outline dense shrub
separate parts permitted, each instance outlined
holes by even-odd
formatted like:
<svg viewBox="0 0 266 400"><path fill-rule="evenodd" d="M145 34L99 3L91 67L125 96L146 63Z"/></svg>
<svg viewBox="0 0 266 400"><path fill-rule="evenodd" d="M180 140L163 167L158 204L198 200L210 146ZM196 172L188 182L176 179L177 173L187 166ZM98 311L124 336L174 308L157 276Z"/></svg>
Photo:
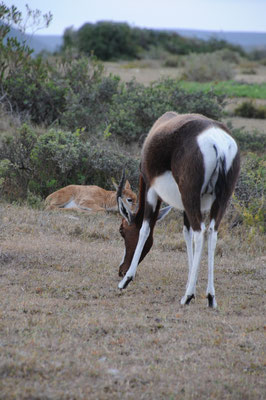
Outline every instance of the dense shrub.
<svg viewBox="0 0 266 400"><path fill-rule="evenodd" d="M16 136L5 136L1 138L0 155L0 160L2 168L0 167L1 191L4 196L13 200L20 198L25 198L30 177L33 172L30 158L31 152L37 140L37 136L27 125L23 125Z"/></svg>
<svg viewBox="0 0 266 400"><path fill-rule="evenodd" d="M224 61L233 64L239 64L241 60L240 53L232 49L228 48L222 48L224 49L217 50L217 51L212 54L214 54L221 58Z"/></svg>
<svg viewBox="0 0 266 400"><path fill-rule="evenodd" d="M232 135L236 140L239 146L241 151L248 152L246 151L253 152L261 153L265 152L266 144L266 137L265 133L261 133L257 131L252 132L248 132L239 127L238 129L234 128L236 129L231 129Z"/></svg>
<svg viewBox="0 0 266 400"><path fill-rule="evenodd" d="M179 56L174 55L170 55L165 58L164 65L165 67L176 68L182 66L183 66L183 58L182 58Z"/></svg>
<svg viewBox="0 0 266 400"><path fill-rule="evenodd" d="M96 24L85 23L77 32L76 39L77 45L80 52L89 55L94 54L102 60L107 60L129 58L136 58L138 54L138 47L134 35L134 31L125 23L118 23L103 21Z"/></svg>
<svg viewBox="0 0 266 400"><path fill-rule="evenodd" d="M172 109L178 112L198 112L213 118L219 118L221 114L222 97L216 95L211 91L205 94L200 91L189 93L180 87L179 82L169 79L156 82L146 86L132 81L126 84L121 83L119 78L111 75L103 76L103 65L93 58L88 59L84 57L76 60L66 56L62 61L48 67L41 59L30 61L28 69L23 76L24 67L4 82L8 100L22 117L28 116L33 122L48 125L55 122L60 126L67 130L85 129L87 138L107 131L121 138L126 142L138 141L140 137L146 134L155 120L163 113Z"/></svg>
<svg viewBox="0 0 266 400"><path fill-rule="evenodd" d="M3 136L0 147L0 189L2 196L10 200L30 198L32 202L38 196L43 198L55 190L69 184L95 184L108 189L112 187L112 179L119 180L123 168L126 168L127 176L135 187L137 187L138 165L138 160L128 154L124 154L83 140L83 133L78 130L74 132L66 132L56 129L52 129L38 136L28 125L24 125L15 137Z"/></svg>
<svg viewBox="0 0 266 400"><path fill-rule="evenodd" d="M76 31L71 28L65 29L64 38L63 51L69 48L75 48L81 53L89 55L93 53L102 60L128 59L137 58L146 53L151 53L159 55L163 51L171 54L186 55L192 53L212 52L226 48L230 51L244 55L244 51L238 46L230 44L223 40L219 40L212 38L208 41L192 38L184 37L173 31L134 28L125 23L119 23L107 21L102 21L95 24L87 23Z"/></svg>
<svg viewBox="0 0 266 400"><path fill-rule="evenodd" d="M146 135L156 119L162 115L165 111L173 110L182 113L186 113L191 112L204 114L209 117L217 119L221 116L224 97L215 95L213 92L206 93L200 92L189 93L181 89L178 82L171 79L164 80L155 82L146 87L133 81L121 86L119 91L114 97L108 116L109 127L111 133L121 138L127 143L142 140Z"/></svg>
<svg viewBox="0 0 266 400"><path fill-rule="evenodd" d="M255 118L266 119L266 107L261 106L257 106L251 101L244 101L246 102L242 102L235 110L235 114L238 116L244 117L247 118Z"/></svg>
<svg viewBox="0 0 266 400"><path fill-rule="evenodd" d="M205 82L219 80L217 81L222 81L232 79L234 75L234 70L231 64L223 60L220 54L213 53L208 53L204 54L189 54L184 61L184 78L190 81Z"/></svg>
<svg viewBox="0 0 266 400"><path fill-rule="evenodd" d="M24 117L28 117L34 122L38 124L43 123L50 124L58 118L65 109L66 105L66 97L67 89L65 81L62 78L51 66L43 62L41 58L30 59L12 72L3 80L2 85L4 92L6 92L9 104L12 104L12 110Z"/></svg>
<svg viewBox="0 0 266 400"><path fill-rule="evenodd" d="M1 1L0 8L0 74L1 92L0 101L6 105L10 112L18 112L25 116L29 116L34 121L38 123L45 120L49 123L54 120L59 108L61 109L64 105L63 95L64 89L63 85L58 85L56 79L50 80L49 75L52 69L39 58L35 59L30 58L33 52L23 39L23 34L27 28L27 24L30 24L32 28L38 29L43 20L44 25L48 26L51 21L52 17L51 13L42 15L40 10L32 10L26 4L27 14L25 21L23 21L22 14L15 6L8 7ZM17 37L13 37L10 33L11 26L16 27L20 36L20 41Z"/></svg>
<svg viewBox="0 0 266 400"><path fill-rule="evenodd" d="M78 128L85 128L87 132L95 134L100 126L106 127L107 114L114 94L118 91L119 78L111 75L107 77L103 76L103 67L101 63L97 62L95 58L88 59L84 57L78 60L68 60L64 65L64 71L63 75L65 80L68 84L69 89L66 96L66 105L65 110L60 116L60 122L62 126L68 129L74 130Z"/></svg>
<svg viewBox="0 0 266 400"><path fill-rule="evenodd" d="M244 223L246 226L258 229L262 232L265 232L266 224L265 203L266 179L266 157L260 157L253 153L249 153L242 162L241 171L235 192L234 201L235 206L242 218Z"/></svg>
<svg viewBox="0 0 266 400"><path fill-rule="evenodd" d="M266 59L266 49L264 48L257 48L253 50L249 53L249 57L251 60L258 61L265 61Z"/></svg>

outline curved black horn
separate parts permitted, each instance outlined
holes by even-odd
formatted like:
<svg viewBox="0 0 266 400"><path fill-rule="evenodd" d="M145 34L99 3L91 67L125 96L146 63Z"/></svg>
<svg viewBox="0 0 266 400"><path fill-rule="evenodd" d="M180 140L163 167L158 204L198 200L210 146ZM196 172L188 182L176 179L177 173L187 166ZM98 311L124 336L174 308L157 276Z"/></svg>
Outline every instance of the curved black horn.
<svg viewBox="0 0 266 400"><path fill-rule="evenodd" d="M124 167L122 174L117 190L116 194L117 200L118 203L118 198L122 197L122 194L125 183L125 169Z"/></svg>

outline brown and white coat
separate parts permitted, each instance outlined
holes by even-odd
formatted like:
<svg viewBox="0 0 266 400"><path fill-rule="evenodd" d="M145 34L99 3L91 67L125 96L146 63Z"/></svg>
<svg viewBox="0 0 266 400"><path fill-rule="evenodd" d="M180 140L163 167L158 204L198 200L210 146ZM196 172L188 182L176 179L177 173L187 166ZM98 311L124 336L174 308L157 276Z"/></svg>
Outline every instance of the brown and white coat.
<svg viewBox="0 0 266 400"><path fill-rule="evenodd" d="M95 185L69 185L54 192L47 197L45 201L46 206L46 210L49 210L58 208L66 210L93 211L95 212L102 211L118 211L116 191L106 190ZM128 205L131 210L135 208L137 198L136 194L132 191L130 183L127 180L122 193L123 200ZM117 187L114 183L116 189L117 191Z"/></svg>
<svg viewBox="0 0 266 400"><path fill-rule="evenodd" d="M136 273L137 266L149 251L153 243L153 231L156 221L164 217L172 207L182 210L184 214L184 226L183 231L187 248L189 272L185 295L182 297L181 304L188 304L195 295L197 277L203 246L205 227L203 220L203 213L210 212L210 224L208 230L208 282L206 294L209 307L216 307L213 270L214 270L214 255L217 239L217 231L236 183L240 167L240 159L237 145L227 129L223 124L198 114L189 114L179 115L174 112L167 112L155 122L144 143L141 156L139 206L136 213L132 213L127 205L118 194L118 201L120 212L124 218L120 227L120 232L125 241L125 253L119 268L119 276L124 276L119 285L119 289L124 289L134 277ZM170 206L160 210L161 201L167 202Z"/></svg>

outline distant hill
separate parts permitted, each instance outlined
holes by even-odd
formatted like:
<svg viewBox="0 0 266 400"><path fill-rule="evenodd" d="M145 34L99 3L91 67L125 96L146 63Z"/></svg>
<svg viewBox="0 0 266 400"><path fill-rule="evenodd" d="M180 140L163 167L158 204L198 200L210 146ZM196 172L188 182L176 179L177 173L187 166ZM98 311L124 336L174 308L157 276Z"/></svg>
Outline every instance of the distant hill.
<svg viewBox="0 0 266 400"><path fill-rule="evenodd" d="M211 38L215 38L219 40L225 40L230 43L242 46L246 51L250 51L257 48L266 48L266 33L247 32L207 31L199 30L181 29L167 30L170 31L174 31L182 36L191 38L194 37L200 39L207 40ZM22 36L20 32L15 29L11 28L9 36L17 36L20 40L25 37L27 42L30 47L34 49L34 53L37 54L44 50L51 52L58 50L63 43L63 36L57 35L28 35Z"/></svg>
<svg viewBox="0 0 266 400"><path fill-rule="evenodd" d="M9 33L8 36L13 36L17 37L19 41L22 41L26 39L27 44L33 49L35 54L37 54L44 50L47 51L52 52L52 53L59 49L63 43L63 36L57 35L37 35L39 34L31 35L27 34L23 35L17 30L13 28L11 28Z"/></svg>
<svg viewBox="0 0 266 400"><path fill-rule="evenodd" d="M258 48L266 48L266 33L248 32L240 32L218 31L210 31L183 29L178 29L174 30L171 30L176 32L182 36L191 38L194 37L200 39L207 40L211 38L215 38L219 40L225 40L230 43L242 46L244 50L249 51Z"/></svg>

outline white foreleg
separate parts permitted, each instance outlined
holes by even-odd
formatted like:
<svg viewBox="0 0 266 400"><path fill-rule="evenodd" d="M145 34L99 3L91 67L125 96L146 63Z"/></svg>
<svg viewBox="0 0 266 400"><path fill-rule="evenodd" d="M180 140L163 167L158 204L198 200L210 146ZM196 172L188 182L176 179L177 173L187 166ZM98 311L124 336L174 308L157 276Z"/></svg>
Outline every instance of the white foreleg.
<svg viewBox="0 0 266 400"><path fill-rule="evenodd" d="M188 287L189 282L192 268L193 262L193 232L191 227L190 227L189 231L185 225L183 228L183 233L186 244L187 249L188 263L189 270L188 275L188 279L186 287Z"/></svg>
<svg viewBox="0 0 266 400"><path fill-rule="evenodd" d="M134 279L139 261L140 258L142 253L143 248L150 233L150 226L148 221L144 221L140 230L139 237L136 249L129 269L124 277L120 282L118 286L120 289L124 289L130 282L130 281Z"/></svg>
<svg viewBox="0 0 266 400"><path fill-rule="evenodd" d="M217 240L217 231L214 230L215 222L216 221L212 220L209 227L208 232L208 283L207 287L206 294L208 301L208 306L214 308L218 307L215 298L214 277L214 257Z"/></svg>
<svg viewBox="0 0 266 400"><path fill-rule="evenodd" d="M194 252L193 261L188 283L185 294L181 300L181 305L188 304L191 300L191 299L195 297L195 293L196 285L201 258L204 240L205 225L202 222L201 226L201 230L199 231L193 231L194 248Z"/></svg>

